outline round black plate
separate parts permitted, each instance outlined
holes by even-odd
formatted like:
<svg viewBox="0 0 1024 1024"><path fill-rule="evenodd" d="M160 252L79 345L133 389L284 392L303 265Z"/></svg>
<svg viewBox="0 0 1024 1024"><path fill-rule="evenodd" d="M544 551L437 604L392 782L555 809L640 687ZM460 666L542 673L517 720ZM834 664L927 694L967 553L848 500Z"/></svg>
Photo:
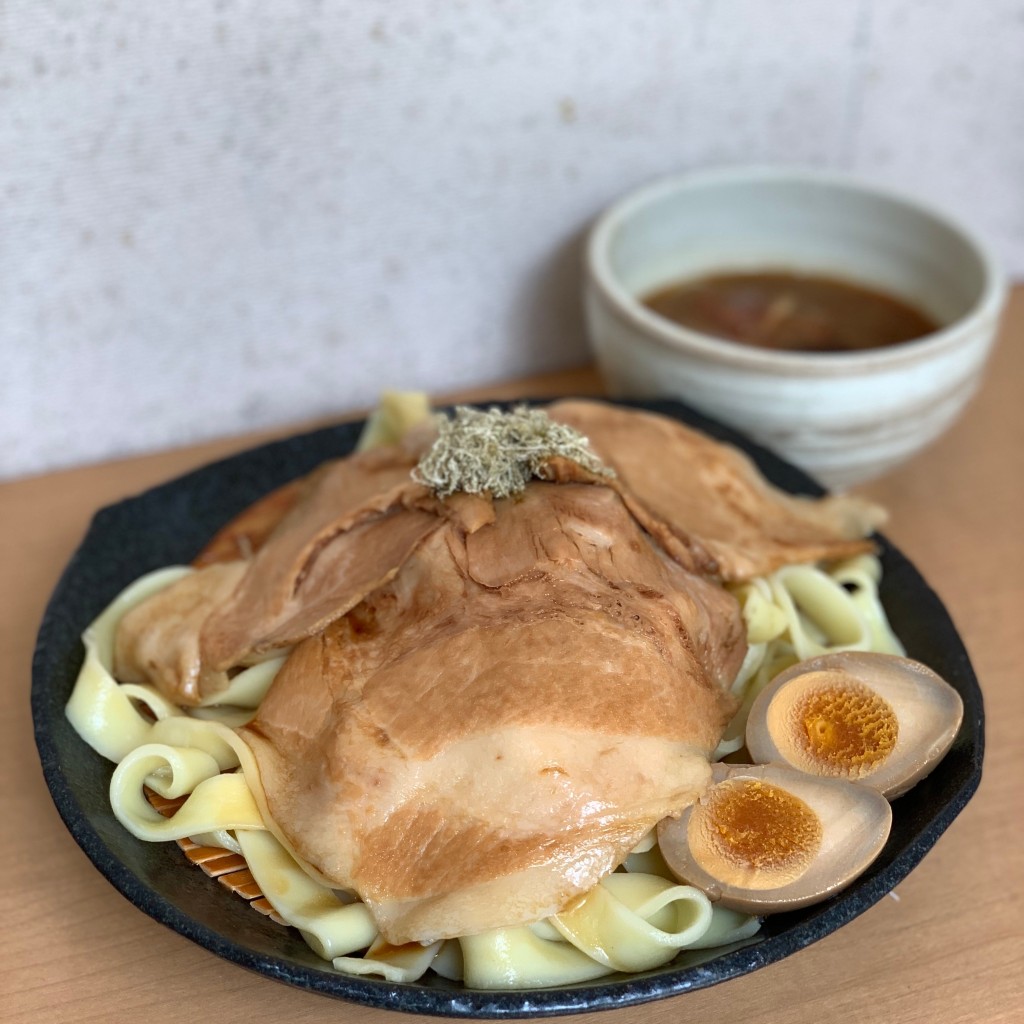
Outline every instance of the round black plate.
<svg viewBox="0 0 1024 1024"><path fill-rule="evenodd" d="M95 865L125 897L146 913L222 957L277 980L366 1005L417 1013L470 1017L546 1016L625 1006L710 986L773 963L836 930L873 905L910 872L967 803L980 781L984 741L982 697L966 651L943 605L912 565L881 537L884 574L881 595L893 626L912 656L929 665L958 689L965 703L964 725L947 757L925 781L895 803L893 830L883 853L865 874L841 895L811 908L768 918L760 935L735 950L685 954L661 969L554 989L506 992L472 990L437 978L409 985L339 974L312 953L295 931L275 925L189 865L175 844L149 844L136 840L114 820L107 797L112 766L86 746L72 730L63 712L83 657L79 634L122 588L142 574L162 566L188 562L219 526L272 489L353 448L362 425L345 424L266 445L206 467L99 512L56 587L40 628L33 664L32 706L36 739L47 784L68 829ZM819 494L822 490L801 472L729 430L674 402L633 403L674 417L747 450L772 482L794 493Z"/></svg>

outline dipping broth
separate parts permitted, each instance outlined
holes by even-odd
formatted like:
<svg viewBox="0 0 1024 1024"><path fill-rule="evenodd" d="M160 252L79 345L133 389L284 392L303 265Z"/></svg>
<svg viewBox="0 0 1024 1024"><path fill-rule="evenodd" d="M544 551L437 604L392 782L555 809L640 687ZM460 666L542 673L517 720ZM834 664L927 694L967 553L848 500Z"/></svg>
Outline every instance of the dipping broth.
<svg viewBox="0 0 1024 1024"><path fill-rule="evenodd" d="M764 271L749 273L725 273L683 281L656 291L641 300L654 312L685 327L717 337L761 348L815 352L846 352L897 345L933 333L940 325L913 305L876 289L835 278L780 271Z"/></svg>

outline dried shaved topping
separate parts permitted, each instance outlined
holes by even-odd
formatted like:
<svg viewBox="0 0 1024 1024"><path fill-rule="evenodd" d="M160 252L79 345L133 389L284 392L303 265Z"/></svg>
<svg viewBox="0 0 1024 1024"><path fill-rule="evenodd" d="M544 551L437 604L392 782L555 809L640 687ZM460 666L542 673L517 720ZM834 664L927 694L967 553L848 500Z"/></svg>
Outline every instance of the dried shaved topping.
<svg viewBox="0 0 1024 1024"><path fill-rule="evenodd" d="M456 408L454 416L440 423L438 439L413 471L414 480L430 487L441 498L457 493L488 494L495 498L504 498L523 491L530 478L542 477L545 464L551 459L560 457L573 461L594 474L611 477L615 473L603 464L591 449L585 436L571 427L552 421L543 410L519 406L508 413L494 407L485 411L464 407Z"/></svg>

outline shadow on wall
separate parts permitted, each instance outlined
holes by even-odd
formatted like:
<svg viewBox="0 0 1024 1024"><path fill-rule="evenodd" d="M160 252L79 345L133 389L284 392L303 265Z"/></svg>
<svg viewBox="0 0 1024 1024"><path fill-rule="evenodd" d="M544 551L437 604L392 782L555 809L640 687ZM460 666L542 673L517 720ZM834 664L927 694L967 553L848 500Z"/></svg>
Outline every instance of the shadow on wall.
<svg viewBox="0 0 1024 1024"><path fill-rule="evenodd" d="M520 326L515 341L518 363L532 372L570 368L590 362L582 302L583 263L586 240L590 227L589 222L553 248L548 255L527 273L510 297L510 308L518 308L521 312L520 317L508 318Z"/></svg>

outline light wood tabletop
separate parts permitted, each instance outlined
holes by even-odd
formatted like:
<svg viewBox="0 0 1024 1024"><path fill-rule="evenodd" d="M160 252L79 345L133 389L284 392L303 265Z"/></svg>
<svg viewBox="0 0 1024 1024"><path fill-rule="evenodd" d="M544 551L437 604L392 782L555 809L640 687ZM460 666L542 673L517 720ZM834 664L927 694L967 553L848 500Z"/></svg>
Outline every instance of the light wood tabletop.
<svg viewBox="0 0 1024 1024"><path fill-rule="evenodd" d="M935 446L889 476L861 489L890 509L889 537L912 559L949 607L971 654L985 694L988 744L984 778L977 796L896 892L841 930L778 964L706 991L599 1015L603 1024L685 1019L736 1024L1022 1021L1024 1008L1024 528L1024 288L1016 289L983 390L962 420ZM37 628L48 596L96 509L212 459L269 439L266 433L0 485L0 663L7 665L0 693L0 799L2 803L0 910L0 1020L13 1021L277 1022L384 1021L400 1018L286 987L219 959L134 909L98 874L65 830L45 788L33 742L29 705L30 662ZM467 398L599 392L593 370L579 370L490 388Z"/></svg>

